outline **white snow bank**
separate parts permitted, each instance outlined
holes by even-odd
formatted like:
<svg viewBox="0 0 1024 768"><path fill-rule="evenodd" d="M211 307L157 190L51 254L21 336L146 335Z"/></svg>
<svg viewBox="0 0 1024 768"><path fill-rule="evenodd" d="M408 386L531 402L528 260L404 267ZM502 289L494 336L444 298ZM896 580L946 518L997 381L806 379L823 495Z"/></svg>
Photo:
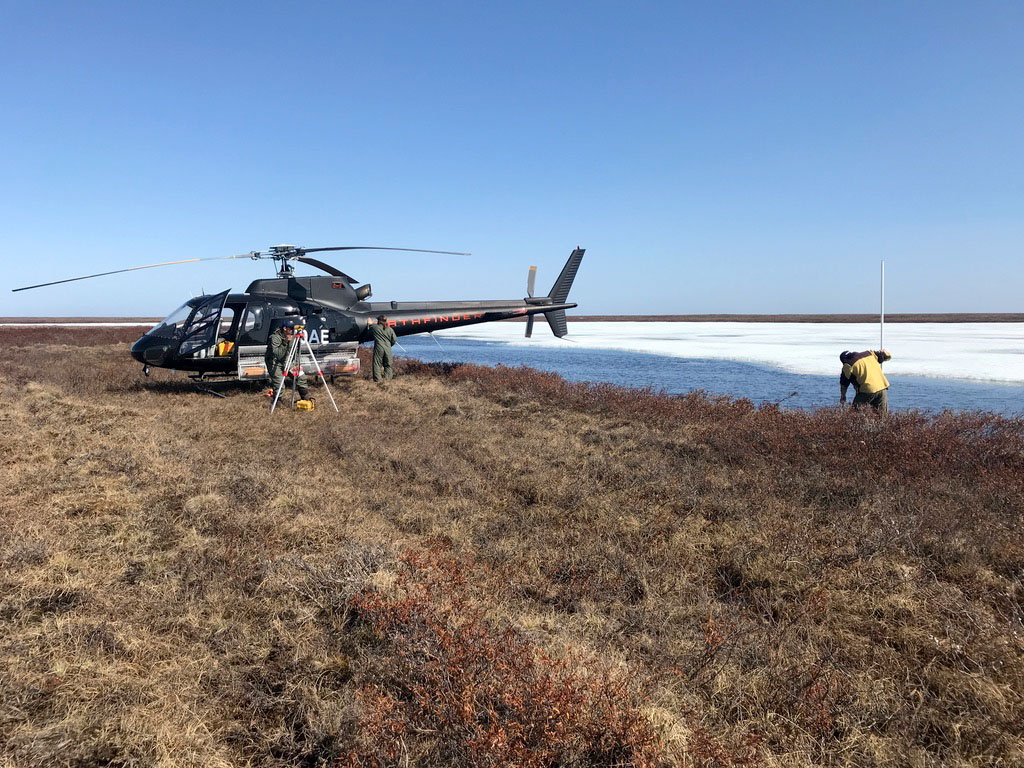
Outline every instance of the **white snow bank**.
<svg viewBox="0 0 1024 768"><path fill-rule="evenodd" d="M724 359L775 366L795 373L838 375L841 366L837 356L844 350L878 349L879 331L878 324L746 323L704 322L570 322L567 339L554 339L542 316L538 316L532 339L524 339L524 323L491 323L439 331L439 335L518 345L543 346L572 346L599 349L616 349L683 358ZM887 376L910 375L1024 383L1024 323L892 323L885 326L885 345L894 357L885 367Z"/></svg>

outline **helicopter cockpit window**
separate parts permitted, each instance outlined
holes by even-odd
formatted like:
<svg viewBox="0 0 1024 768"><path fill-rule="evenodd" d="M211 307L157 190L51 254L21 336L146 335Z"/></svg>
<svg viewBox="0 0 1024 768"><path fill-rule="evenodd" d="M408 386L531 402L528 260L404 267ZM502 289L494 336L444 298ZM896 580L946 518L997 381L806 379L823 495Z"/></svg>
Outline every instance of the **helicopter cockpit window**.
<svg viewBox="0 0 1024 768"><path fill-rule="evenodd" d="M163 320L148 331L146 335L165 336L171 337L179 330L188 318L191 313L193 308L187 301L169 315Z"/></svg>
<svg viewBox="0 0 1024 768"><path fill-rule="evenodd" d="M246 312L243 327L245 334L262 327L263 317L262 307L254 307L250 306Z"/></svg>
<svg viewBox="0 0 1024 768"><path fill-rule="evenodd" d="M234 335L233 330L235 319L235 312L233 308L229 306L225 306L220 316L218 337L225 339L233 339Z"/></svg>

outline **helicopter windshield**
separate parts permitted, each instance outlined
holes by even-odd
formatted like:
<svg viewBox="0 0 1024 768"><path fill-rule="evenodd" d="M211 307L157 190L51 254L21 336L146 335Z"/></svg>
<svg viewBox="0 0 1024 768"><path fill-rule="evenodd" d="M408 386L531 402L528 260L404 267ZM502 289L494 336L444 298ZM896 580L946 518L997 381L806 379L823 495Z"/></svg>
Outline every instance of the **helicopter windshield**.
<svg viewBox="0 0 1024 768"><path fill-rule="evenodd" d="M175 335L176 331L180 329L187 320L193 309L193 305L189 302L185 302L170 314L163 320L148 331L146 335L162 336L166 336L170 337Z"/></svg>

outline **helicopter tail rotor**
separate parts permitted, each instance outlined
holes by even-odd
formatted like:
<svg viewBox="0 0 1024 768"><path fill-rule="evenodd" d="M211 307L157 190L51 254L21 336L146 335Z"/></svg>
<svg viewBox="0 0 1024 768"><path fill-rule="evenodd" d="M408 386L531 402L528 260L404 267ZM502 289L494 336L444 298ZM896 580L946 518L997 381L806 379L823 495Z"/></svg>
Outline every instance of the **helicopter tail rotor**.
<svg viewBox="0 0 1024 768"><path fill-rule="evenodd" d="M527 294L529 298L533 298L534 294L537 266L531 266L528 273ZM532 337L534 319L534 315L529 315L527 318L527 323L525 335L526 339Z"/></svg>

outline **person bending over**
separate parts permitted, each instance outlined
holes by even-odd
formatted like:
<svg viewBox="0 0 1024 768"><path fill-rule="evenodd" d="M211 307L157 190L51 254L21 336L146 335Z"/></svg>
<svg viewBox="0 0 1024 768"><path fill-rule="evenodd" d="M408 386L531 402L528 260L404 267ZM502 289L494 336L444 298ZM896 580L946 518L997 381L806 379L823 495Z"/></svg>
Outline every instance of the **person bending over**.
<svg viewBox="0 0 1024 768"><path fill-rule="evenodd" d="M887 391L890 385L882 371L881 364L891 359L891 354L885 349L877 351L869 351L857 352L845 351L839 355L842 365L840 381L840 404L845 404L848 387L852 383L857 393L852 404L855 409L868 404L876 411L883 414L888 412Z"/></svg>

